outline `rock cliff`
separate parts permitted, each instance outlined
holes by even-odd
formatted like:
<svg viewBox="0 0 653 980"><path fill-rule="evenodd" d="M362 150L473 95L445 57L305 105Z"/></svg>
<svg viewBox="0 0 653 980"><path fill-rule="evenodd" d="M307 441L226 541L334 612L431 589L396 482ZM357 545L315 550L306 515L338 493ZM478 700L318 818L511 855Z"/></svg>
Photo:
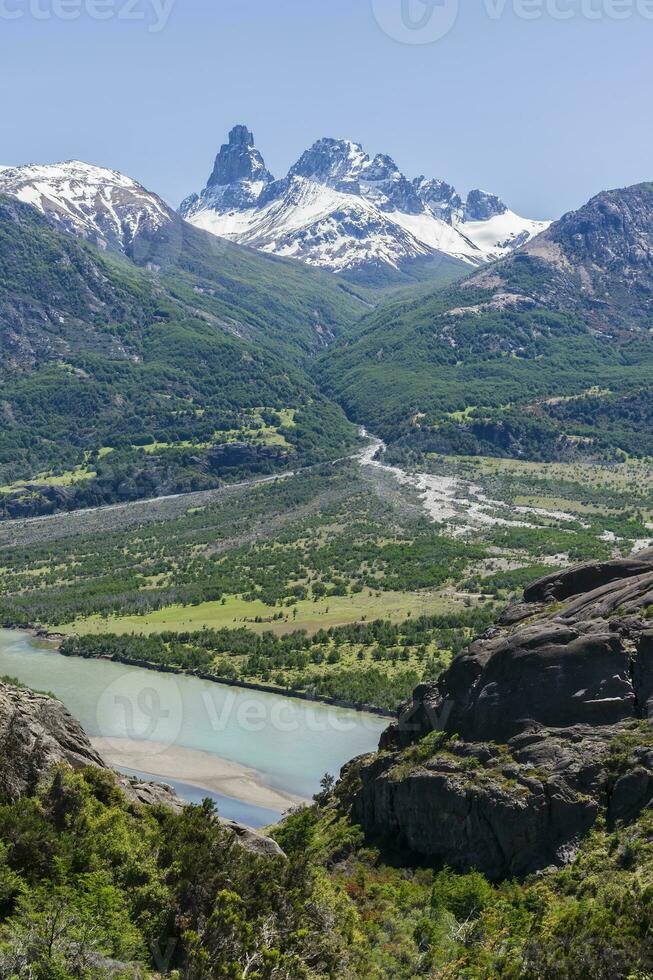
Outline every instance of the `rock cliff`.
<svg viewBox="0 0 653 980"><path fill-rule="evenodd" d="M436 684L422 684L382 738L380 753L353 762L347 778L356 785L351 812L369 836L409 852L415 858L461 870L477 868L496 880L568 861L600 815L611 824L630 821L653 802L653 729L650 724L653 684L653 550L628 560L585 564L537 582L525 592L522 602L506 611L495 626L456 659Z"/></svg>

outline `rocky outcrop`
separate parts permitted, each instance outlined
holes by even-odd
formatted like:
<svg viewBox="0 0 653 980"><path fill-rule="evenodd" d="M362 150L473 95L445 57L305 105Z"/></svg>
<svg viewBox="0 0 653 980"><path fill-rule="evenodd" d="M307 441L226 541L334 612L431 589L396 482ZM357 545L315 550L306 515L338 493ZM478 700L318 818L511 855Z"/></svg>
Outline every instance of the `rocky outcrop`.
<svg viewBox="0 0 653 980"><path fill-rule="evenodd" d="M92 767L109 768L92 746L84 730L60 702L47 695L5 683L0 683L0 798L10 802L36 791L58 765L64 764L76 769ZM163 805L179 810L186 804L168 786L117 775L117 782L127 797L134 802L146 805Z"/></svg>
<svg viewBox="0 0 653 980"><path fill-rule="evenodd" d="M464 213L465 220L471 222L486 221L492 218L506 213L508 209L504 203L497 196L478 189L473 189L469 194L465 204Z"/></svg>
<svg viewBox="0 0 653 980"><path fill-rule="evenodd" d="M0 793L3 799L12 801L35 790L45 774L58 764L63 762L77 768L92 766L104 766L100 756L95 752L78 722L58 702L47 696L5 684L0 685Z"/></svg>
<svg viewBox="0 0 653 980"><path fill-rule="evenodd" d="M245 850L256 855L269 858L274 857L284 856L284 853L278 844L271 838L265 836L235 821L227 820L221 820L222 824L225 828L233 833L239 845Z"/></svg>
<svg viewBox="0 0 653 980"><path fill-rule="evenodd" d="M462 218L464 210L463 200L454 187L450 184L440 179L431 179L421 176L413 180L413 185L418 196L425 206L429 208L439 217L448 224L453 224Z"/></svg>
<svg viewBox="0 0 653 980"><path fill-rule="evenodd" d="M267 170L263 157L256 147L253 135L245 125L236 125L229 134L228 143L222 145L216 157L214 167L206 186L201 194L192 194L183 201L179 210L182 217L189 219L196 213L209 209L225 210L229 212L254 208L265 191L274 181L273 175Z"/></svg>
<svg viewBox="0 0 653 980"><path fill-rule="evenodd" d="M542 580L526 590L523 602L506 611L497 624L460 655L437 683L420 685L398 719L383 735L380 754L355 762L360 784L353 798L353 813L370 837L392 842L422 859L460 869L478 868L494 879L525 873L568 860L601 813L612 823L632 820L653 801L653 730L649 721L653 704L653 621L647 617L653 606L653 553L646 552L630 560L585 564Z"/></svg>
<svg viewBox="0 0 653 980"><path fill-rule="evenodd" d="M57 766L64 764L76 769L95 767L105 769L109 768L101 757L93 748L84 730L61 703L50 696L5 683L0 684L0 802L13 802L25 795L32 794L50 777ZM148 782L116 774L116 781L127 798L137 804L149 806L164 806L179 811L186 805L169 786L153 782ZM279 856L283 854L276 842L233 821L223 821L224 826L233 833L239 844L248 851L267 857Z"/></svg>
<svg viewBox="0 0 653 980"><path fill-rule="evenodd" d="M253 135L245 125L237 125L230 131L228 143L222 146L216 159L214 169L208 182L209 187L216 185L221 186L229 185L241 181L260 181L266 183L272 182L273 178L266 168L262 156L256 148Z"/></svg>

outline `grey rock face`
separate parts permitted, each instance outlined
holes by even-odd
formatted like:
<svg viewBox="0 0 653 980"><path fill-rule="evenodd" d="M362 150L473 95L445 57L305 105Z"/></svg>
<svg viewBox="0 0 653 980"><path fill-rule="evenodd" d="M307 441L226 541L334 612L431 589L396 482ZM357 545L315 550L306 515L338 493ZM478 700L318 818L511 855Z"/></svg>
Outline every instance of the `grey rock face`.
<svg viewBox="0 0 653 980"><path fill-rule="evenodd" d="M610 822L633 820L643 808L653 804L653 730L649 721L653 698L653 629L646 613L653 607L653 557L585 565L541 580L526 590L525 599L455 661L437 684L422 684L381 739L381 754L358 761L361 785L353 800L353 814L371 837L388 841L436 864L444 863L461 870L477 867L494 879L523 874L569 858L602 811Z"/></svg>
<svg viewBox="0 0 653 980"><path fill-rule="evenodd" d="M64 764L76 769L91 767L108 768L99 754L95 751L83 729L61 703L46 695L2 683L0 689L0 798L11 802L35 791L42 782L49 777L54 767ZM169 787L155 783L143 782L118 775L118 783L129 798L135 802L149 805L162 804L179 810L184 804Z"/></svg>
<svg viewBox="0 0 653 980"><path fill-rule="evenodd" d="M602 192L576 211L563 216L506 263L507 283L515 270L514 261L522 263L521 270L530 269L538 281L532 292L533 298L555 310L577 313L594 329L612 339L620 336L622 331L648 330L653 312L653 183L644 183L621 189Z"/></svg>
<svg viewBox="0 0 653 980"><path fill-rule="evenodd" d="M82 728L60 704L47 696L0 683L0 795L6 800L13 801L36 788L45 773L55 765L63 762L75 768L103 765L101 758L93 749Z"/></svg>
<svg viewBox="0 0 653 980"><path fill-rule="evenodd" d="M256 147L253 134L246 126L238 125L231 130L228 143L222 145L217 155L213 170L203 191L199 194L191 194L180 204L179 215L188 219L198 212L208 209L222 212L246 210L256 207L271 186L275 183L273 175L267 170L263 157Z"/></svg>
<svg viewBox="0 0 653 980"><path fill-rule="evenodd" d="M653 267L653 185L641 184L619 190L602 192L577 211L564 215L554 227L552 238L563 246L567 255L573 255L577 262L588 260L600 268L618 271L630 278Z"/></svg>
<svg viewBox="0 0 653 980"><path fill-rule="evenodd" d="M235 835L237 841L243 849L262 857L285 857L284 853L278 844L272 839L256 832L234 821L223 820L222 824Z"/></svg>
<svg viewBox="0 0 653 980"><path fill-rule="evenodd" d="M291 168L288 175L290 178L300 176L342 190L358 194L358 184L363 168L369 165L369 159L359 144L350 141L330 138L324 138L317 141L307 150Z"/></svg>
<svg viewBox="0 0 653 980"><path fill-rule="evenodd" d="M577 744L573 754L567 750L568 733L542 732L525 747L515 741L502 748L484 743L448 743L447 751L415 765L411 774L398 772L392 755L378 757L363 768L363 785L355 800L354 816L371 836L395 847L398 843L420 859L465 871L476 867L494 879L517 875L551 864L573 849L595 821L600 809L596 799L582 790L596 787L595 742L591 731L575 730ZM539 768L546 764L550 767L545 773Z"/></svg>
<svg viewBox="0 0 653 980"><path fill-rule="evenodd" d="M653 559L647 560L644 554L642 557L604 562L589 562L559 573L555 573L538 581L524 591L524 602L531 603L566 600L572 596L591 592L597 588L608 585L612 582L650 573L653 563Z"/></svg>
<svg viewBox="0 0 653 980"><path fill-rule="evenodd" d="M464 216L466 221L484 221L496 216L503 214L508 210L506 206L496 195L490 194L481 190L475 189L470 192L467 198L465 205Z"/></svg>
<svg viewBox="0 0 653 980"><path fill-rule="evenodd" d="M453 222L454 217L463 217L463 203L462 199L453 186L440 179L429 179L422 176L413 180L413 186L421 201L443 220L450 224Z"/></svg>
<svg viewBox="0 0 653 980"><path fill-rule="evenodd" d="M244 125L236 125L229 134L229 142L221 147L216 159L213 171L208 181L208 187L219 186L224 186L243 180L271 182L274 178L267 170L262 156L255 146L253 134Z"/></svg>

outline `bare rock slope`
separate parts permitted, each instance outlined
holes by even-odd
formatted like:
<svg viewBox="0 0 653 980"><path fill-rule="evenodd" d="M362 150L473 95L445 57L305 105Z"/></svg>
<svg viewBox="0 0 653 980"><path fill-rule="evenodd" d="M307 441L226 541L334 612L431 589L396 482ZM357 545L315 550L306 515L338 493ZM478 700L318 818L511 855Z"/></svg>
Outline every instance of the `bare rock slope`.
<svg viewBox="0 0 653 980"><path fill-rule="evenodd" d="M506 611L498 623L456 660L437 683L421 685L382 739L380 753L355 762L347 776L355 784L352 813L370 837L397 845L422 860L463 870L478 868L494 879L523 874L572 858L582 838L602 815L612 824L631 821L653 801L653 731L650 720L653 692L653 551L629 560L586 564L544 579L527 589L522 603Z"/></svg>

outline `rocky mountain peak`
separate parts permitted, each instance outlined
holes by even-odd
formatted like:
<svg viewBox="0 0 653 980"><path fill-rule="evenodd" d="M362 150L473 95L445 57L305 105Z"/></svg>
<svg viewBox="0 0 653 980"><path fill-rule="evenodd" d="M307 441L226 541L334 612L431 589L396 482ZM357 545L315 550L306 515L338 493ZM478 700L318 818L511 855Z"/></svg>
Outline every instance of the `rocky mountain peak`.
<svg viewBox="0 0 653 980"><path fill-rule="evenodd" d="M414 179L413 186L420 200L437 215L450 224L455 216L460 217L463 212L463 200L452 185L441 179L430 179L422 175Z"/></svg>
<svg viewBox="0 0 653 980"><path fill-rule="evenodd" d="M300 176L339 189L344 186L348 188L357 184L363 170L370 165L370 158L363 150L362 146L349 140L329 138L324 138L317 141L306 151L289 171L289 177Z"/></svg>
<svg viewBox="0 0 653 980"><path fill-rule="evenodd" d="M510 212L496 196L473 191L466 208L453 187L442 180L408 179L389 154L380 153L371 158L359 143L347 139L321 138L304 152L283 179L273 181L247 127L240 125L233 128L227 144L221 148L207 188L183 201L179 214L211 233L265 251L273 252L364 281L389 282L427 278L434 272L437 278L445 263L454 274L504 256L547 227L548 223L528 220ZM500 227L483 227L488 218L507 214Z"/></svg>
<svg viewBox="0 0 653 980"><path fill-rule="evenodd" d="M611 337L619 330L647 329L653 315L653 183L643 183L634 186L602 192L575 211L568 213L493 268L494 286L501 278L504 290L519 291L526 275L529 295L537 302L557 311L575 311L591 328ZM471 285L482 286L487 282L482 271L469 280Z"/></svg>
<svg viewBox="0 0 653 980"><path fill-rule="evenodd" d="M383 181L402 176L394 160L388 154L377 154L364 169L364 179L368 181Z"/></svg>
<svg viewBox="0 0 653 980"><path fill-rule="evenodd" d="M624 272L627 266L644 267L653 265L653 183L642 183L628 188L600 193L577 211L564 215L551 229L551 239L564 247L565 253L579 261L589 260L602 268L620 266Z"/></svg>
<svg viewBox="0 0 653 980"><path fill-rule="evenodd" d="M465 203L464 217L466 221L474 222L481 221L486 221L499 215L505 214L508 210L507 206L497 196L478 189L473 189L469 194Z"/></svg>
<svg viewBox="0 0 653 980"><path fill-rule="evenodd" d="M266 168L262 154L256 149L253 133L244 125L236 125L229 134L229 142L222 145L216 158L213 171L208 181L207 187L221 187L244 181L261 182L268 183L272 181L273 177Z"/></svg>

